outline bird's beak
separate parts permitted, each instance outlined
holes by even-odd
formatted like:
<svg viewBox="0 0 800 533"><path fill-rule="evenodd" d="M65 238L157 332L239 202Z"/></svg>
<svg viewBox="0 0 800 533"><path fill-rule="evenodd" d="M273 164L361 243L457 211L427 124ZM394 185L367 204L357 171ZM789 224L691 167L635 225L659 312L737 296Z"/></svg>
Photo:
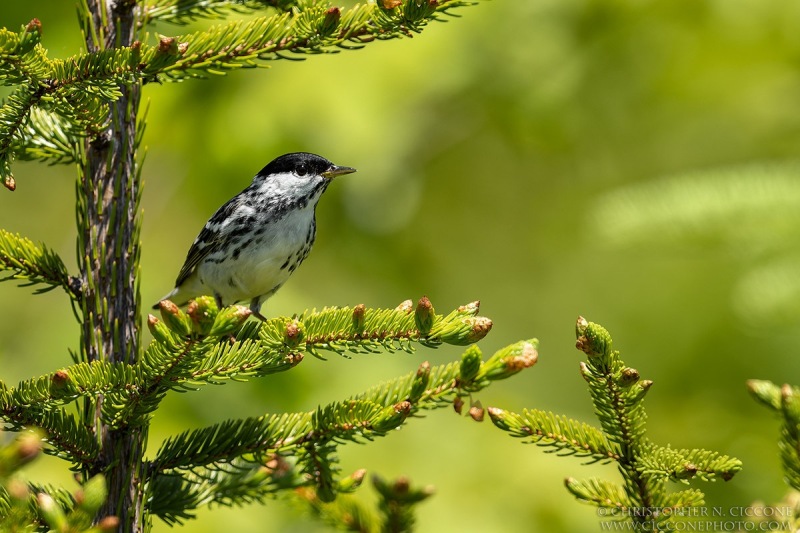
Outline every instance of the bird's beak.
<svg viewBox="0 0 800 533"><path fill-rule="evenodd" d="M333 165L329 169L322 173L323 178L332 179L337 176L356 172L356 169L351 167Z"/></svg>

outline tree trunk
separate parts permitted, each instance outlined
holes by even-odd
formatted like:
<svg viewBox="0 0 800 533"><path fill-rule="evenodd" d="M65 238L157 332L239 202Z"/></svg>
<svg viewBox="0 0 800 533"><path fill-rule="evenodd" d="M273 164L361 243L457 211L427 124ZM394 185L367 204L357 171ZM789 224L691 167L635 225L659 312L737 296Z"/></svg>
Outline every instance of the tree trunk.
<svg viewBox="0 0 800 533"><path fill-rule="evenodd" d="M140 186L136 163L137 113L140 101L140 84L121 86L122 97L110 105L107 131L85 140L85 155L78 186L78 248L83 294L82 356L86 361L104 360L117 363L133 364L139 356L139 299L137 278L139 265L139 228L138 217ZM101 418L102 397L86 405L86 423L93 426L101 447L100 460L88 475L103 473L107 480L109 497L97 518L113 515L120 519L119 531L134 532L143 531L142 512L142 460L146 437L146 428L111 429ZM85 0L89 9L86 36L87 47L90 52L132 45L137 30L135 0Z"/></svg>

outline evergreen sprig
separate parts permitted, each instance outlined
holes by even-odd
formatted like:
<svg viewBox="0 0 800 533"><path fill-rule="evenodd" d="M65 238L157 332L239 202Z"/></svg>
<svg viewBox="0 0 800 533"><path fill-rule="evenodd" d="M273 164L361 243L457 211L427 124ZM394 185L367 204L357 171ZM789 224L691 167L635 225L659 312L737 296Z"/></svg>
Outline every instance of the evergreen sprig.
<svg viewBox="0 0 800 533"><path fill-rule="evenodd" d="M335 454L339 445L348 442L361 442L384 436L404 424L407 419L419 411L440 408L450 404L458 397L484 388L493 380L502 379L536 362L534 341L527 341L499 351L487 360L478 362L478 371L470 377L476 353L475 348L464 352L461 362L432 368L424 362L417 371L383 384L342 402L336 402L305 413L267 415L260 417L227 421L205 428L186 431L165 441L150 464L154 485L177 484L185 497L177 498L172 507L159 503L164 508L157 513L168 521L180 521L191 515L192 507L182 507L209 501L187 496L213 493L212 486L236 464L248 471L257 472L260 466L279 459L286 466L284 478L293 480L288 486L313 484L315 497L324 502L332 502L341 488L342 480L336 480ZM272 475L259 476L261 485L252 487L254 497L287 488L275 484ZM202 488L207 477L209 486Z"/></svg>
<svg viewBox="0 0 800 533"><path fill-rule="evenodd" d="M47 292L57 287L64 289L73 299L78 299L79 291L76 280L69 275L63 262L57 254L43 245L37 245L25 237L0 229L0 272L6 272L0 281L15 280L24 280L23 286L42 285L35 290L37 294Z"/></svg>
<svg viewBox="0 0 800 533"><path fill-rule="evenodd" d="M513 436L522 438L529 442L545 447L550 447L559 455L572 455L592 458L591 462L600 461L606 462L620 459L618 447L611 442L601 430L587 424L576 421L564 416L534 409L524 409L521 414L511 413L495 408L489 408L488 412L496 425Z"/></svg>
<svg viewBox="0 0 800 533"><path fill-rule="evenodd" d="M119 524L117 517L97 517L97 512L107 496L105 478L101 474L90 479L74 494L62 488L26 483L18 476L19 469L39 456L42 450L42 435L38 432L30 432L22 434L9 444L0 447L0 531L32 531L36 529L44 531L64 531L88 533L111 533Z"/></svg>
<svg viewBox="0 0 800 533"><path fill-rule="evenodd" d="M122 86L157 80L177 80L225 73L233 69L263 65L267 61L285 58L300 59L310 54L328 53L350 48L358 48L371 41L405 37L421 31L430 21L439 20L453 9L472 4L461 0L409 0L360 4L348 9L333 8L327 1L293 0L156 0L141 7L142 24L165 21L183 24L195 19L273 8L279 12L249 20L235 20L181 36L162 36L154 43L136 41L130 46L107 48L66 58L50 59L40 43L41 24L36 18L17 32L0 29L0 83L18 87L0 106L0 175L6 187L13 190L15 185L10 166L16 158L45 160L51 163L69 163L77 160L75 139L99 135L108 125L108 104L120 98ZM90 25L84 15L85 32Z"/></svg>
<svg viewBox="0 0 800 533"><path fill-rule="evenodd" d="M94 397L103 393L102 412L105 420L114 427L142 425L170 390L186 391L205 385L285 371L295 366L308 354L317 355L321 349L342 354L371 352L378 348L391 351L396 349L413 350L413 342L435 347L443 343L460 344L477 341L488 333L492 321L477 316L478 304L465 305L446 316L431 315L431 329L425 334L415 326L415 313L407 301L398 309L337 308L305 313L296 318L276 318L263 323L242 324L250 314L246 308L234 306L218 311L212 298L203 297L193 301L187 314L168 302L162 304L162 322L151 316L148 323L155 338L136 365L98 361L76 364L46 375L22 381L14 388L0 388L0 405L13 407L13 413L20 421L39 416L40 409L60 407L81 397ZM511 375L515 367L524 368L524 359L530 355L510 353L493 358L488 372ZM479 375L462 384L465 388L474 382L480 385L493 376ZM453 366L446 377L452 382L456 370ZM229 336L236 331L237 339Z"/></svg>
<svg viewBox="0 0 800 533"><path fill-rule="evenodd" d="M78 422L72 414L59 410L50 410L34 408L28 409L16 409L12 406L5 406L2 412L3 418L11 424L10 429L20 430L24 428L37 428L43 432L43 441L50 445L43 450L47 453L64 459L75 465L88 465L97 459L99 448L95 437L87 428Z"/></svg>
<svg viewBox="0 0 800 533"><path fill-rule="evenodd" d="M389 482L376 475L372 475L372 486L378 497L377 510L372 510L357 499L345 493L361 484L365 473L363 469L340 481L339 496L333 501L324 501L318 497L317 491L313 487L303 486L294 491L295 499L301 502L318 518L325 523L339 530L363 533L395 532L400 533L413 531L415 522L414 512L417 505L428 499L434 492L433 486L415 487L404 476Z"/></svg>
<svg viewBox="0 0 800 533"><path fill-rule="evenodd" d="M643 399L653 382L641 379L638 371L626 366L612 346L611 335L603 328L580 317L576 326L577 347L589 357L580 366L581 374L587 382L601 430L567 418L536 410L525 410L521 415L494 408L488 408L493 424L513 436L553 448L560 455L575 455L589 457L594 461L616 462L623 479L623 485L601 479L577 480L569 477L565 483L568 490L580 500L607 509L606 517L631 519L641 530L658 531L665 527L681 508L703 505L703 493L695 489L667 492L668 481L687 482L695 477L709 482L719 478L728 481L741 469L741 462L737 459L702 449L678 450L653 444L646 437ZM763 393L772 401L772 391Z"/></svg>
<svg viewBox="0 0 800 533"><path fill-rule="evenodd" d="M248 14L260 10L271 7L281 11L287 11L299 4L298 0L155 0L144 4L143 9L142 24L149 24L157 22L167 22L175 24L187 24L199 19L224 17L233 14Z"/></svg>
<svg viewBox="0 0 800 533"><path fill-rule="evenodd" d="M419 32L432 20L439 20L454 8L472 4L461 0L408 0L404 2L385 2L359 4L349 9L342 10L325 2L298 1L292 10L251 20L231 22L176 38L187 45L186 53L174 64L162 70L167 77L174 80L211 74L222 74L231 69L257 66L261 61L285 58L300 58L304 55L335 52L341 49L358 48L371 41L406 37ZM189 11L196 14L203 11L202 2L193 2ZM226 7L239 6L234 1ZM165 15L172 12L166 9Z"/></svg>
<svg viewBox="0 0 800 533"><path fill-rule="evenodd" d="M46 49L40 45L41 33L41 24L36 18L21 28L19 32L13 32L5 28L0 28L0 84L8 86L22 84L29 80L44 78L46 59Z"/></svg>
<svg viewBox="0 0 800 533"><path fill-rule="evenodd" d="M151 316L147 322L155 338L136 365L98 361L78 363L10 387L0 383L0 416L17 430L40 426L51 453L70 461L74 467L90 471L100 452L95 436L66 411L71 403L81 398L89 400L91 409L100 409L105 422L118 431L145 425L168 391L189 391L210 383L219 383L287 370L302 361L305 355L327 351L343 355L400 350L412 351L417 343L433 348L445 343L463 345L478 341L491 330L491 320L478 316L479 302L462 306L445 315L436 314L428 298L422 298L415 307L409 300L394 309L331 308L263 321L247 321L251 311L237 305L218 310L213 298L202 297L190 302L186 312L167 301L161 303L161 320ZM372 388L353 397L308 411L226 421L205 428L186 431L166 440L148 465L146 485L153 496L149 510L171 524L188 519L199 504L227 505L255 501L284 489L312 485L317 498L331 502L347 483L337 478L336 453L341 443L367 441L386 435L419 411L440 408L536 363L536 339L504 347L485 361L476 345L469 346L459 362L433 367L424 362L415 372Z"/></svg>
<svg viewBox="0 0 800 533"><path fill-rule="evenodd" d="M787 384L781 386L765 380L749 380L747 384L749 392L755 399L775 412L781 417L781 430L778 444L786 483L795 490L800 490L800 389Z"/></svg>
<svg viewBox="0 0 800 533"><path fill-rule="evenodd" d="M219 505L223 506L242 505L257 502L263 502L265 498L300 485L302 481L295 472L293 466L284 461L279 456L263 464L239 460L215 469L205 469L199 468L174 474L163 474L151 477L145 485L149 496L146 505L147 511L160 518L170 525L182 523L194 517L196 509L203 506Z"/></svg>

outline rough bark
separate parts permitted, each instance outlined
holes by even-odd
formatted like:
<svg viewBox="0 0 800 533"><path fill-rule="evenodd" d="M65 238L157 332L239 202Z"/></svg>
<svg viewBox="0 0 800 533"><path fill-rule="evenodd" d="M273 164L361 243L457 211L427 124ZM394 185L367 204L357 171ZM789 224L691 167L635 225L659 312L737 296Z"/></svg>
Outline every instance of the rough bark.
<svg viewBox="0 0 800 533"><path fill-rule="evenodd" d="M78 184L78 248L82 274L83 356L87 361L100 360L125 363L135 363L139 352L138 294L139 240L138 203L140 186L136 164L137 113L140 101L140 87L137 83L121 87L122 97L110 106L108 128L101 134L85 140L85 158ZM103 473L106 477L110 496L97 518L113 515L120 519L119 531L132 532L143 531L146 526L142 521L142 459L147 433L141 428L110 429L101 418L102 397L86 406L87 423L93 425L102 450L98 464L88 475ZM132 0L87 0L94 36L87 32L88 51L131 45L136 36L136 5Z"/></svg>

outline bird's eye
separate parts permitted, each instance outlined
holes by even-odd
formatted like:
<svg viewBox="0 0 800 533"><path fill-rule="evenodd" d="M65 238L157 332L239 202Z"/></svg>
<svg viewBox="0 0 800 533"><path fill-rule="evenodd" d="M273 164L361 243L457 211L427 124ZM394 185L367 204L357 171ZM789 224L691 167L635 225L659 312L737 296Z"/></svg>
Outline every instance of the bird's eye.
<svg viewBox="0 0 800 533"><path fill-rule="evenodd" d="M296 172L297 176L305 176L308 172L307 167L304 165L300 165L296 168Z"/></svg>

